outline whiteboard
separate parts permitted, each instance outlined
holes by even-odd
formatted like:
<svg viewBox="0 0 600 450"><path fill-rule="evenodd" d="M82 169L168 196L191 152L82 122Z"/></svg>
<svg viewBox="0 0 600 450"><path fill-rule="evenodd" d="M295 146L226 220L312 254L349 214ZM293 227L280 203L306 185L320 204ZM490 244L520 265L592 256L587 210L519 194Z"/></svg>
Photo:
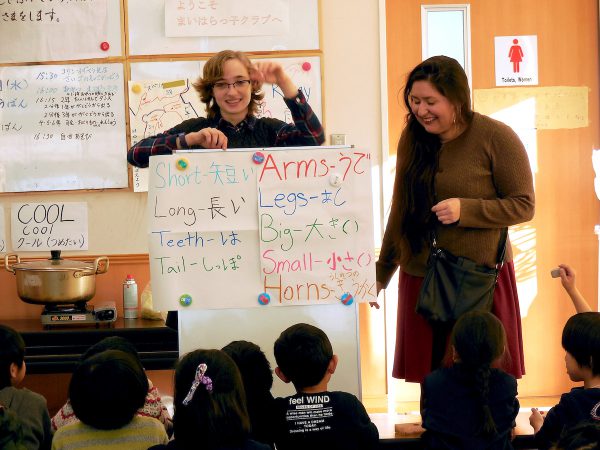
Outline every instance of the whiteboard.
<svg viewBox="0 0 600 450"><path fill-rule="evenodd" d="M273 370L276 366L273 350L274 342L283 330L296 323L307 323L319 327L328 335L333 347L333 351L339 358L338 366L328 385L328 389L345 391L361 397L361 384L359 344L358 308L355 304L349 307L339 304L312 306L291 306L286 308L262 309L239 309L192 311L179 311L179 343L180 355L199 348L206 349L216 348L220 349L233 340L247 340L259 345L270 361ZM293 385L283 383L275 374L272 392L274 396L287 396L295 393Z"/></svg>
<svg viewBox="0 0 600 450"><path fill-rule="evenodd" d="M288 33L284 35L264 36L240 36L166 37L165 28L165 15L164 0L127 0L127 6L128 10L129 50L130 55L149 55L203 53L214 53L227 49L248 51L319 50L319 40L318 0L289 0L290 20L290 28Z"/></svg>
<svg viewBox="0 0 600 450"><path fill-rule="evenodd" d="M98 58L116 57L122 55L121 14L121 2L117 0L82 0L74 2L39 0L17 1L0 1L0 15L2 22L0 29L0 42L5 43L0 52L0 63L55 61L63 61Z"/></svg>
<svg viewBox="0 0 600 450"><path fill-rule="evenodd" d="M143 138L163 132L189 118L206 116L205 105L199 101L198 93L191 87L191 83L196 81L203 69L205 61L195 61L147 62L132 63L128 92L131 139L132 145ZM321 62L320 56L304 56L300 57L274 58L265 59L279 62L297 86L304 94L317 117L322 118ZM264 84L262 89L265 94L256 117L273 117L288 123L292 122L291 115L282 98L282 93L276 85ZM147 169L133 168L134 192L148 191ZM178 87L164 87L161 82L168 82L168 86L179 83Z"/></svg>
<svg viewBox="0 0 600 450"><path fill-rule="evenodd" d="M150 160L150 189L148 193L148 231L151 275L156 309L163 310L241 308L273 309L299 305L313 305L376 301L370 154L359 149L314 146L310 147L263 149L264 161L258 164L253 160L254 149L238 149L154 156Z"/></svg>
<svg viewBox="0 0 600 450"><path fill-rule="evenodd" d="M125 155L126 137L124 104L123 63L91 64L12 66L0 67L0 127L0 192L17 192L84 189L124 188L128 186L128 175Z"/></svg>

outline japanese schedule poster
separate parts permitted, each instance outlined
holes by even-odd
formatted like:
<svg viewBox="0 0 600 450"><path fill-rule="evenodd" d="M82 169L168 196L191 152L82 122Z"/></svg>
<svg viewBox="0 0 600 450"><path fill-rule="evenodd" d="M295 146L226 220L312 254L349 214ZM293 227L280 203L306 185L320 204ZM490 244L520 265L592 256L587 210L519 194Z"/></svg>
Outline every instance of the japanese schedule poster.
<svg viewBox="0 0 600 450"><path fill-rule="evenodd" d="M150 162L148 204L150 263L155 306L162 310L266 307L375 301L376 295L370 153L352 148L305 147L285 150L280 149L211 151L151 157Z"/></svg>

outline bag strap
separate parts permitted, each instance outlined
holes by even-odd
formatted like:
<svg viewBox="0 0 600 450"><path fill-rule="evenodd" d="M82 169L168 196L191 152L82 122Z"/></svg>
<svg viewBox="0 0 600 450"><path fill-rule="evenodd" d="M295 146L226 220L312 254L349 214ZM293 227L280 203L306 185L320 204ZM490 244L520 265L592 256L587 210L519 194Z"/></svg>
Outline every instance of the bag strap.
<svg viewBox="0 0 600 450"><path fill-rule="evenodd" d="M498 246L495 269L499 272L503 266L506 254L506 246L508 235L508 228L506 227L502 229L502 230ZM434 227L430 232L430 244L433 249L437 249L437 235Z"/></svg>

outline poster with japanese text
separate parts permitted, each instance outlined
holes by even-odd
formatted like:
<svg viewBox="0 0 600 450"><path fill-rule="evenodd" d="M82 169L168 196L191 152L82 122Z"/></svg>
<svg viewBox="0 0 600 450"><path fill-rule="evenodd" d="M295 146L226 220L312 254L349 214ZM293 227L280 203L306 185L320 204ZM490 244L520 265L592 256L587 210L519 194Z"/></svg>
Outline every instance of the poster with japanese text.
<svg viewBox="0 0 600 450"><path fill-rule="evenodd" d="M125 115L124 109L123 64L93 64L10 66L0 68L0 192L14 192L89 189L124 188L128 186L128 174L124 148L126 144Z"/></svg>
<svg viewBox="0 0 600 450"><path fill-rule="evenodd" d="M155 307L162 310L265 307L363 302L376 300L370 153L352 148L303 147L296 149L262 149L264 160L258 163L253 160L254 149L184 153L168 156L156 156L150 159L148 202L150 265Z"/></svg>
<svg viewBox="0 0 600 450"><path fill-rule="evenodd" d="M60 61L113 57L122 55L121 40L121 2L116 0L4 0L0 2L0 40L3 44L0 54L0 63Z"/></svg>

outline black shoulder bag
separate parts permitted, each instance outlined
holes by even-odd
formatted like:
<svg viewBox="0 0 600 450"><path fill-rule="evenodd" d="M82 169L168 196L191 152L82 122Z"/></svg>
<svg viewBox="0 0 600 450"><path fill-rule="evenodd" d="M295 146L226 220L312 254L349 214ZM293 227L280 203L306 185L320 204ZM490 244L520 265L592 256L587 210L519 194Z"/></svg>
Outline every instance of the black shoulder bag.
<svg viewBox="0 0 600 450"><path fill-rule="evenodd" d="M478 264L474 261L465 257L457 257L450 252L437 246L435 231L432 232L431 249L428 261L426 274L420 291L415 311L431 322L453 322L466 312L476 310L491 311L493 302L493 295L499 274L504 262L508 229L504 228L499 242L496 267L492 268Z"/></svg>

